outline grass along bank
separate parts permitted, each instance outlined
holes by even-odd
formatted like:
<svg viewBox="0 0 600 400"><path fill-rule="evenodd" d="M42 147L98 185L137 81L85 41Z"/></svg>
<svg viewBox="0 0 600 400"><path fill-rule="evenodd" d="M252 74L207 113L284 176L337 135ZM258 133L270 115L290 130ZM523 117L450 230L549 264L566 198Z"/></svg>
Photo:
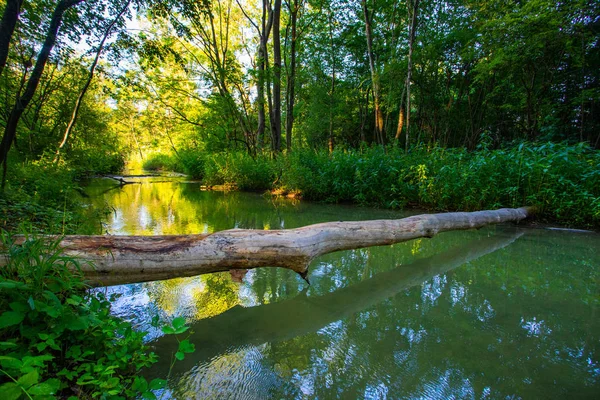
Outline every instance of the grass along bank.
<svg viewBox="0 0 600 400"><path fill-rule="evenodd" d="M94 154L88 156L82 154L79 158L73 157L66 161L54 162L52 156L33 161L19 160L15 157L10 160L5 186L0 192L0 229L15 231L20 227L31 231L48 234L63 234L70 233L93 234L100 233L100 220L107 210L93 210L85 209L82 200L83 190L80 183L81 179L91 175L99 174L118 173L123 169L124 159L116 154ZM99 221L91 225L90 221Z"/></svg>
<svg viewBox="0 0 600 400"><path fill-rule="evenodd" d="M522 143L515 146L492 150L482 147L472 153L462 149L449 149L438 147L415 147L407 155L401 149L376 147L359 150L337 150L332 153L324 151L298 150L274 159L268 156L251 157L244 153L225 153L202 155L187 151L185 160L174 155L159 155L147 160L143 167L151 169L170 169L201 178L206 185L235 185L239 190L270 191L300 193L304 199L329 202L346 202L390 208L418 207L438 211L464 211L533 205L538 207L540 220L582 227L600 227L600 152L584 144L571 145L563 143Z"/></svg>

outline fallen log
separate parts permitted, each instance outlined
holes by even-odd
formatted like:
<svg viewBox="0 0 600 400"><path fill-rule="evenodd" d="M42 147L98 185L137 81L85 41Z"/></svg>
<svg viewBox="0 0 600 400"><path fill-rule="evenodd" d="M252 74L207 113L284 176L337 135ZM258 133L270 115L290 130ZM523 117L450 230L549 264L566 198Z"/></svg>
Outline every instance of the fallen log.
<svg viewBox="0 0 600 400"><path fill-rule="evenodd" d="M419 215L397 220L380 220L322 223L295 229L269 231L233 229L205 235L139 236L91 236L69 235L62 238L61 245L66 254L88 260L93 264L82 264L82 271L91 284L101 286L159 280L197 275L234 269L247 269L267 266L288 268L298 273L306 280L310 261L318 256L336 251L392 244L423 237L432 237L441 232L479 228L486 225L504 222L516 222L526 218L534 212L531 207L524 208ZM7 261L0 256L0 266Z"/></svg>
<svg viewBox="0 0 600 400"><path fill-rule="evenodd" d="M517 230L508 230L493 234L489 237L479 238L432 256L420 259L410 264L398 266L390 271L383 272L354 285L319 296L307 296L305 291L292 299L248 308L236 306L219 315L194 322L190 327L191 334L187 333L183 335L196 345L196 352L177 362L171 372L175 376L181 375L198 365L209 362L220 355L249 345L256 346L267 342L272 343L288 340L318 330L334 321L341 320L394 296L402 291L421 284L435 276L445 274L457 267L509 246L524 234ZM161 360L168 360L178 345L178 338L172 335L161 336L150 344ZM148 377L152 378L164 376L164 367L157 364L148 373Z"/></svg>

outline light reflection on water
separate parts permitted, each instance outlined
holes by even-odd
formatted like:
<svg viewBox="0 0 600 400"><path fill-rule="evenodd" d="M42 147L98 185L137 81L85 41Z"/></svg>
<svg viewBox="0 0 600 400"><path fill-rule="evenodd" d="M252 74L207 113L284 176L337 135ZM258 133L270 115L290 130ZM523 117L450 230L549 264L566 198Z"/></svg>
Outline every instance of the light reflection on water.
<svg viewBox="0 0 600 400"><path fill-rule="evenodd" d="M266 268L249 271L239 284L226 273L100 289L124 295L114 304L114 312L133 321L137 327L150 332L149 338L162 360L148 375L166 377L176 343L150 324L153 317L166 321L182 314L191 324L197 351L172 368L167 395L174 398L455 398L595 398L600 392L599 335L598 306L600 302L600 237L596 235L498 226L475 231L454 232L390 246L341 252L320 257L311 264L311 287L289 270ZM141 183L111 190L109 182L97 182L88 189L96 203L105 201L116 210L107 219L105 229L112 234L167 234L208 233L234 227L264 229L291 228L324 221L398 218L405 214L380 210L276 200L255 194L202 192L198 185L179 182Z"/></svg>

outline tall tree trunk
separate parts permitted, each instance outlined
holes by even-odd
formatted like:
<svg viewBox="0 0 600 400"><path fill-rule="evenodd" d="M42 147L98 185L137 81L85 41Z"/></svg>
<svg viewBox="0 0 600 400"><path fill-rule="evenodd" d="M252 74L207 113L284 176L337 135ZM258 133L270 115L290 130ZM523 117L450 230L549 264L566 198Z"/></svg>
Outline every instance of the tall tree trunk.
<svg viewBox="0 0 600 400"><path fill-rule="evenodd" d="M408 151L410 136L410 126L411 104L411 91L412 69L412 62L413 46L415 37L417 20L418 9L420 0L407 0L410 2L408 8L410 13L412 4L412 9L410 26L409 39L408 66L407 72L406 91L407 95L406 100L406 130L405 151Z"/></svg>
<svg viewBox="0 0 600 400"><path fill-rule="evenodd" d="M333 14L330 9L329 18L329 36L331 49L331 53L332 73L331 82L329 112L329 152L333 152L335 144L334 135L334 112L335 90L336 70L334 49L333 32Z"/></svg>
<svg viewBox="0 0 600 400"><path fill-rule="evenodd" d="M262 42L263 40L261 36L260 40L261 42L259 46L257 58L258 73L257 80L257 98L258 118L257 135L256 133L257 147L262 149L262 141L264 136L266 124L265 105L265 95L264 91L265 77L264 79L265 71L265 53L263 50L264 47Z"/></svg>
<svg viewBox="0 0 600 400"><path fill-rule="evenodd" d="M274 78L273 85L273 104L271 121L272 121L271 131L272 137L272 150L275 154L281 151L281 59L280 26L281 0L275 0L273 11L273 73Z"/></svg>
<svg viewBox="0 0 600 400"><path fill-rule="evenodd" d="M269 111L272 105L270 91L270 82L268 78L266 79L268 72L268 54L267 45L273 22L273 15L269 0L263 0L261 23L260 28L258 28L259 34L258 67L259 71L257 83L258 120L257 137L257 143L259 148L261 148L265 131L266 123L265 98L265 83L267 86L267 94Z"/></svg>
<svg viewBox="0 0 600 400"><path fill-rule="evenodd" d="M400 97L400 104L399 109L398 122L395 137L395 142L397 146L401 137L402 131L404 124L405 115L404 104L404 99L406 88L406 84L404 84L403 87L402 93Z"/></svg>
<svg viewBox="0 0 600 400"><path fill-rule="evenodd" d="M397 128L395 137L396 141L399 141L400 139L404 123L405 113L404 109L401 105L399 112L399 114Z"/></svg>
<svg viewBox="0 0 600 400"><path fill-rule="evenodd" d="M287 81L287 91L286 89L287 105L286 132L286 145L288 152L291 150L292 144L292 137L294 117L295 89L296 67L297 28L297 16L299 9L298 0L293 0L293 3L288 3L290 7L291 31L290 60L290 68Z"/></svg>
<svg viewBox="0 0 600 400"><path fill-rule="evenodd" d="M110 35L113 28L127 10L131 0L128 0L124 6L119 12L117 16L113 19L105 31L97 50L95 57L90 67L87 79L82 88L75 103L71 118L64 133L62 141L59 145L55 155L54 162L58 161L61 149L64 147L75 124L83 99L93 79L95 70L107 39Z"/></svg>
<svg viewBox="0 0 600 400"><path fill-rule="evenodd" d="M7 0L3 15L0 21L0 75L1 75L6 64L8 56L9 48L19 15L23 0Z"/></svg>
<svg viewBox="0 0 600 400"><path fill-rule="evenodd" d="M375 65L375 61L373 52L372 23L367 6L366 0L361 1L364 14L368 56L371 75L375 113L375 135L376 139L379 144L384 144L383 137L383 116L380 103L380 89L379 74Z"/></svg>
<svg viewBox="0 0 600 400"><path fill-rule="evenodd" d="M44 70L45 65L55 44L59 29L63 19L64 13L71 7L83 1L84 0L61 0L57 5L52 15L44 43L37 58L36 63L27 83L25 90L22 95L18 97L13 107L6 125L0 146L0 163L4 163L7 158L8 153L16 136L17 128L21 116L33 97L39 83Z"/></svg>

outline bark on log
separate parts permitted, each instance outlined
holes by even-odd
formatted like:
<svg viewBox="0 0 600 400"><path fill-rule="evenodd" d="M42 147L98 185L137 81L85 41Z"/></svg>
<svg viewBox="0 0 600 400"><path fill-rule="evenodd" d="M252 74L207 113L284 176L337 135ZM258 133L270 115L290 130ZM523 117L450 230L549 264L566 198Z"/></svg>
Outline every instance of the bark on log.
<svg viewBox="0 0 600 400"><path fill-rule="evenodd" d="M336 251L392 244L423 237L432 237L440 232L478 228L491 224L505 222L516 222L526 218L534 212L529 206L524 208L419 215L397 220L381 220L322 223L295 229L269 231L233 229L206 235L141 236L65 236L60 243L67 254L91 261L94 265L82 264L82 270L91 284L100 286L168 279L236 269L247 269L267 266L288 268L298 273L306 280L310 261L318 256ZM0 256L0 266L6 261Z"/></svg>

